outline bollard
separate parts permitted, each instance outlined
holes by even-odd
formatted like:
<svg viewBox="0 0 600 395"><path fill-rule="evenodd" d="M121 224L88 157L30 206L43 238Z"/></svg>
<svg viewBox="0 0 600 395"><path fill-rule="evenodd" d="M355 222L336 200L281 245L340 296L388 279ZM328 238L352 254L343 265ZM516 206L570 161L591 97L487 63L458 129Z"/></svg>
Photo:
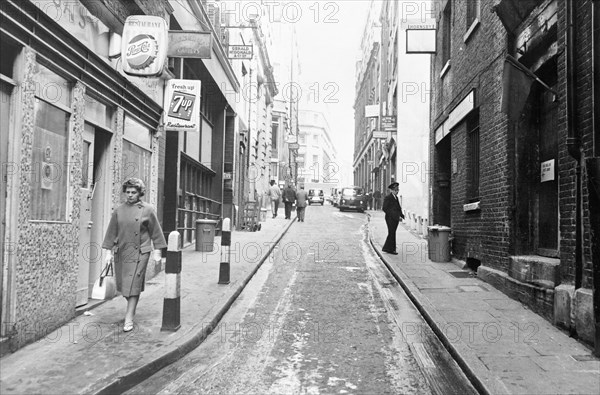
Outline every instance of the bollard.
<svg viewBox="0 0 600 395"><path fill-rule="evenodd" d="M181 271L181 252L179 249L180 234L176 231L172 231L169 235L165 271L165 296L163 306L163 317L161 331L177 331L180 327L180 293Z"/></svg>
<svg viewBox="0 0 600 395"><path fill-rule="evenodd" d="M221 258L218 284L230 284L230 257L231 233L230 218L225 218L222 225L221 246Z"/></svg>

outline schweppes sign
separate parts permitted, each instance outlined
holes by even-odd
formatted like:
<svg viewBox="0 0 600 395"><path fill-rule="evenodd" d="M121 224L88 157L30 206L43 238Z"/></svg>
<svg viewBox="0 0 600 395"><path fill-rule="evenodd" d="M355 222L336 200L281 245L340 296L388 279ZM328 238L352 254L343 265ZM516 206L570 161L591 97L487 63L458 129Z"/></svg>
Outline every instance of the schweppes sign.
<svg viewBox="0 0 600 395"><path fill-rule="evenodd" d="M121 51L123 70L127 74L139 76L156 76L162 74L167 52L168 28L165 20L157 16L136 15L127 17L124 26Z"/></svg>

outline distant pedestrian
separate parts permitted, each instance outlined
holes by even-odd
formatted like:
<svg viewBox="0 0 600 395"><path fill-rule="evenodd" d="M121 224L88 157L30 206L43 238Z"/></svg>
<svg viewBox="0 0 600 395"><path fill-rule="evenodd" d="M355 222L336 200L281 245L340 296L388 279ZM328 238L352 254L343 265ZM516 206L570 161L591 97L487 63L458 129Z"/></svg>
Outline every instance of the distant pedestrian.
<svg viewBox="0 0 600 395"><path fill-rule="evenodd" d="M304 186L301 186L299 191L297 192L295 197L296 201L297 213L299 223L300 222L304 222L305 216L305 210L309 199L307 191L304 190Z"/></svg>
<svg viewBox="0 0 600 395"><path fill-rule="evenodd" d="M385 219L388 230L388 234L384 245L382 251L392 254L397 255L396 248L396 230L401 219L404 219L401 206L398 198L399 184L400 183L394 182L389 185L390 193L384 198L383 205L383 210L385 213Z"/></svg>
<svg viewBox="0 0 600 395"><path fill-rule="evenodd" d="M296 191L292 188L292 184L288 184L287 188L283 191L283 200L285 207L285 219L291 219L291 217L292 207L295 202L296 196Z"/></svg>
<svg viewBox="0 0 600 395"><path fill-rule="evenodd" d="M369 211L373 209L373 192L374 191L370 190L369 191L366 195L367 203Z"/></svg>
<svg viewBox="0 0 600 395"><path fill-rule="evenodd" d="M374 210L378 210L381 209L381 193L378 189L374 191L373 196Z"/></svg>
<svg viewBox="0 0 600 395"><path fill-rule="evenodd" d="M276 218L278 210L280 198L281 198L281 192L279 186L277 185L276 184L275 180L271 180L270 183L270 187L267 193L270 197L271 201L271 206L273 218Z"/></svg>
<svg viewBox="0 0 600 395"><path fill-rule="evenodd" d="M146 269L150 256L150 252L154 250L153 259L157 261L161 259L161 249L166 248L167 244L153 206L140 200L145 193L145 186L142 180L135 178L129 178L121 187L128 200L113 211L102 246L106 250L106 265L113 259L113 248L115 252L114 259L114 267L117 289L127 299L127 308L125 316L123 329L126 333L133 329L135 314L140 295L144 288L144 284Z"/></svg>

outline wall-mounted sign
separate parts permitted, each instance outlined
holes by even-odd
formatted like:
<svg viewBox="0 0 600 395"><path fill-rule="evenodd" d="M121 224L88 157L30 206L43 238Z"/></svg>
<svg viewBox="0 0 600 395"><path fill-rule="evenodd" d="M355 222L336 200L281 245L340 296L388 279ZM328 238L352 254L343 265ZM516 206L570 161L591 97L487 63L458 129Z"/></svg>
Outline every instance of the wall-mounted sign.
<svg viewBox="0 0 600 395"><path fill-rule="evenodd" d="M177 31L168 31L169 44L168 42L167 56L172 57L198 58L209 59L211 58L212 50L212 33L208 32L188 31Z"/></svg>
<svg viewBox="0 0 600 395"><path fill-rule="evenodd" d="M366 105L365 108L365 117L368 118L375 117L379 117L380 109L380 108L379 104L375 104L371 105Z"/></svg>
<svg viewBox="0 0 600 395"><path fill-rule="evenodd" d="M289 145L289 149L291 150L295 150L299 149L299 144L297 143L290 143Z"/></svg>
<svg viewBox="0 0 600 395"><path fill-rule="evenodd" d="M164 98L164 104L165 118L164 122L165 130L170 131L177 131L200 132L199 112L201 85L201 80L195 80L173 79L168 81Z"/></svg>
<svg viewBox="0 0 600 395"><path fill-rule="evenodd" d="M289 144L290 143L296 143L298 142L297 135L289 133L285 136L284 142Z"/></svg>
<svg viewBox="0 0 600 395"><path fill-rule="evenodd" d="M252 59L253 55L253 45L228 45L228 59Z"/></svg>
<svg viewBox="0 0 600 395"><path fill-rule="evenodd" d="M139 76L156 76L162 74L166 58L168 34L167 25L164 19L158 16L138 15L127 17L124 26L122 40L121 54L123 71L128 74Z"/></svg>
<svg viewBox="0 0 600 395"><path fill-rule="evenodd" d="M384 131L373 131L373 133L372 135L374 139L387 139L388 135L388 132Z"/></svg>
<svg viewBox="0 0 600 395"><path fill-rule="evenodd" d="M546 161L545 161L541 163L540 170L541 171L540 176L540 182L554 181L555 177L555 173L554 169L555 161L554 159Z"/></svg>
<svg viewBox="0 0 600 395"><path fill-rule="evenodd" d="M381 120L381 125L382 129L386 131L391 130L396 130L396 117L394 116L383 116Z"/></svg>

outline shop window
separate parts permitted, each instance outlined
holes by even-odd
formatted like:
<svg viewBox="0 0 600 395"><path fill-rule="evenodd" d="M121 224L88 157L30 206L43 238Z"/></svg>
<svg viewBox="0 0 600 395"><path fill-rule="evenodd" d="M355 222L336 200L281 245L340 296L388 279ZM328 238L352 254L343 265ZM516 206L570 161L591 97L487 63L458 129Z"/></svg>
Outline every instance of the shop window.
<svg viewBox="0 0 600 395"><path fill-rule="evenodd" d="M50 70L40 65L35 76L36 80L36 99L34 104L35 122L32 145L31 210L31 219L45 221L67 221L67 215L69 164L69 129L71 90L68 81L57 75Z"/></svg>
<svg viewBox="0 0 600 395"><path fill-rule="evenodd" d="M467 191L467 196L470 202L474 202L480 200L480 193L479 189L480 181L480 140L479 115L477 111L467 119L467 161L468 159L467 176L468 184Z"/></svg>

